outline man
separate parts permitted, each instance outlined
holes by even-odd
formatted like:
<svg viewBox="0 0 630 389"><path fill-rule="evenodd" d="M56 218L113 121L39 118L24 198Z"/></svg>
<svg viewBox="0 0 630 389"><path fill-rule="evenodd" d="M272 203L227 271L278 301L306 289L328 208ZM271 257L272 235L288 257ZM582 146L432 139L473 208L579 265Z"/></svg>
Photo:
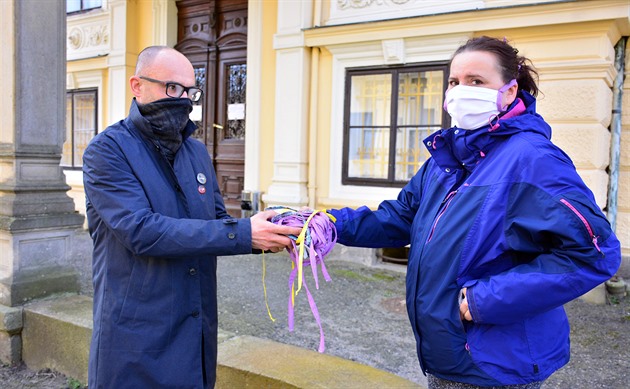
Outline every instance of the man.
<svg viewBox="0 0 630 389"><path fill-rule="evenodd" d="M193 67L186 57L172 48L152 46L139 53L135 74L130 79L131 90L134 95L128 117L97 135L85 151L83 169L89 230L93 240L94 325L89 364L89 388L213 388L216 377L217 334L216 256L251 253L253 249L277 252L290 245L289 234L298 235L301 229L273 224L267 220L275 215L274 211L261 212L249 219L234 219L227 214L209 156L204 145L189 137L197 127L189 120L193 100L198 102L202 92L196 87Z"/></svg>

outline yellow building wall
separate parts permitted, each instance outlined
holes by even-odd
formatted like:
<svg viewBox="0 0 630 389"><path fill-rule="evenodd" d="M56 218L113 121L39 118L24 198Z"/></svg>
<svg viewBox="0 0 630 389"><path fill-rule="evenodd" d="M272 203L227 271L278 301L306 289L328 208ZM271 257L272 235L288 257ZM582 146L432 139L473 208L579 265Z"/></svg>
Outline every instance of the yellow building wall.
<svg viewBox="0 0 630 389"><path fill-rule="evenodd" d="M128 1L126 12L126 35L125 39L126 45L126 51L125 62L127 66L127 79L134 75L135 71L135 64L139 53L146 47L156 44L153 40L153 31L154 27L153 18L153 0L141 0L139 1ZM133 97L128 84L125 87L125 100L130 102Z"/></svg>
<svg viewBox="0 0 630 389"><path fill-rule="evenodd" d="M327 196L329 192L329 182L328 178L330 169L330 132L331 110L330 102L332 79L332 55L327 49L321 49L318 68L319 74L318 113L316 113L318 117L317 135L316 186L316 196L315 203L317 209L328 208L321 195Z"/></svg>
<svg viewBox="0 0 630 389"><path fill-rule="evenodd" d="M277 2L264 2L262 9L263 13L262 18L262 35L263 35L261 52L262 58L261 101L252 103L260 105L260 129L261 133L259 137L259 159L258 163L259 181L261 189L264 193L271 184L274 170L275 115L276 93L275 94L276 72L276 55L273 45L277 22Z"/></svg>

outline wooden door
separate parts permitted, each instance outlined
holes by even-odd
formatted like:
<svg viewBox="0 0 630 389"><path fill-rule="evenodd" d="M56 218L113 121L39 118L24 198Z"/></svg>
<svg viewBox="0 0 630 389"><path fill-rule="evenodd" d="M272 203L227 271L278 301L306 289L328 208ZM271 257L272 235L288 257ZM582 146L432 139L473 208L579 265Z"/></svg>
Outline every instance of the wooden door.
<svg viewBox="0 0 630 389"><path fill-rule="evenodd" d="M198 83L204 90L204 97L195 108L192 116L199 127L194 136L204 142L213 161L219 185L228 211L232 216L241 217L240 205L244 179L245 104L246 74L247 0L181 0L177 2L178 8L178 42L175 48L187 56L195 68Z"/></svg>

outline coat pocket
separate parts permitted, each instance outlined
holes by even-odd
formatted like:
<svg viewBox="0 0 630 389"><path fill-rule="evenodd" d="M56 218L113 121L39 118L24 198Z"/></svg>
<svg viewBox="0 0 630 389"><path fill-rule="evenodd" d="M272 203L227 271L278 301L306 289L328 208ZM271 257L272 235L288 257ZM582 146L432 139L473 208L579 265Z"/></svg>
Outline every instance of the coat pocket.
<svg viewBox="0 0 630 389"><path fill-rule="evenodd" d="M475 323L468 328L467 337L467 348L475 364L482 370L499 381L505 383L513 382L514 377L524 377L534 373L532 358L529 351L529 346L523 321L507 325L499 325L479 324Z"/></svg>
<svg viewBox="0 0 630 389"><path fill-rule="evenodd" d="M128 280L125 296L116 323L112 323L109 344L109 348L114 349L132 351L157 351L165 349L171 341L174 299L171 274L172 268L161 259L149 258L136 259L131 274Z"/></svg>

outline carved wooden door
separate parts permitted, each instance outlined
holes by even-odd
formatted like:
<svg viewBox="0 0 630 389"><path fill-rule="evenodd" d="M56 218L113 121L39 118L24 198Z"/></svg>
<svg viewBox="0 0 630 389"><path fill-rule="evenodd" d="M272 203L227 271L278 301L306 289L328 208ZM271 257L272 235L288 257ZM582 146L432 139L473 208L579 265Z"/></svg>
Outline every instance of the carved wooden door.
<svg viewBox="0 0 630 389"><path fill-rule="evenodd" d="M194 136L204 142L213 161L218 181L228 211L232 216L241 217L240 205L244 179L245 105L246 74L247 10L247 0L181 0L177 2L178 8L178 44L174 47L187 56L194 66L198 84L204 89L204 97L195 107L191 116L199 127Z"/></svg>

